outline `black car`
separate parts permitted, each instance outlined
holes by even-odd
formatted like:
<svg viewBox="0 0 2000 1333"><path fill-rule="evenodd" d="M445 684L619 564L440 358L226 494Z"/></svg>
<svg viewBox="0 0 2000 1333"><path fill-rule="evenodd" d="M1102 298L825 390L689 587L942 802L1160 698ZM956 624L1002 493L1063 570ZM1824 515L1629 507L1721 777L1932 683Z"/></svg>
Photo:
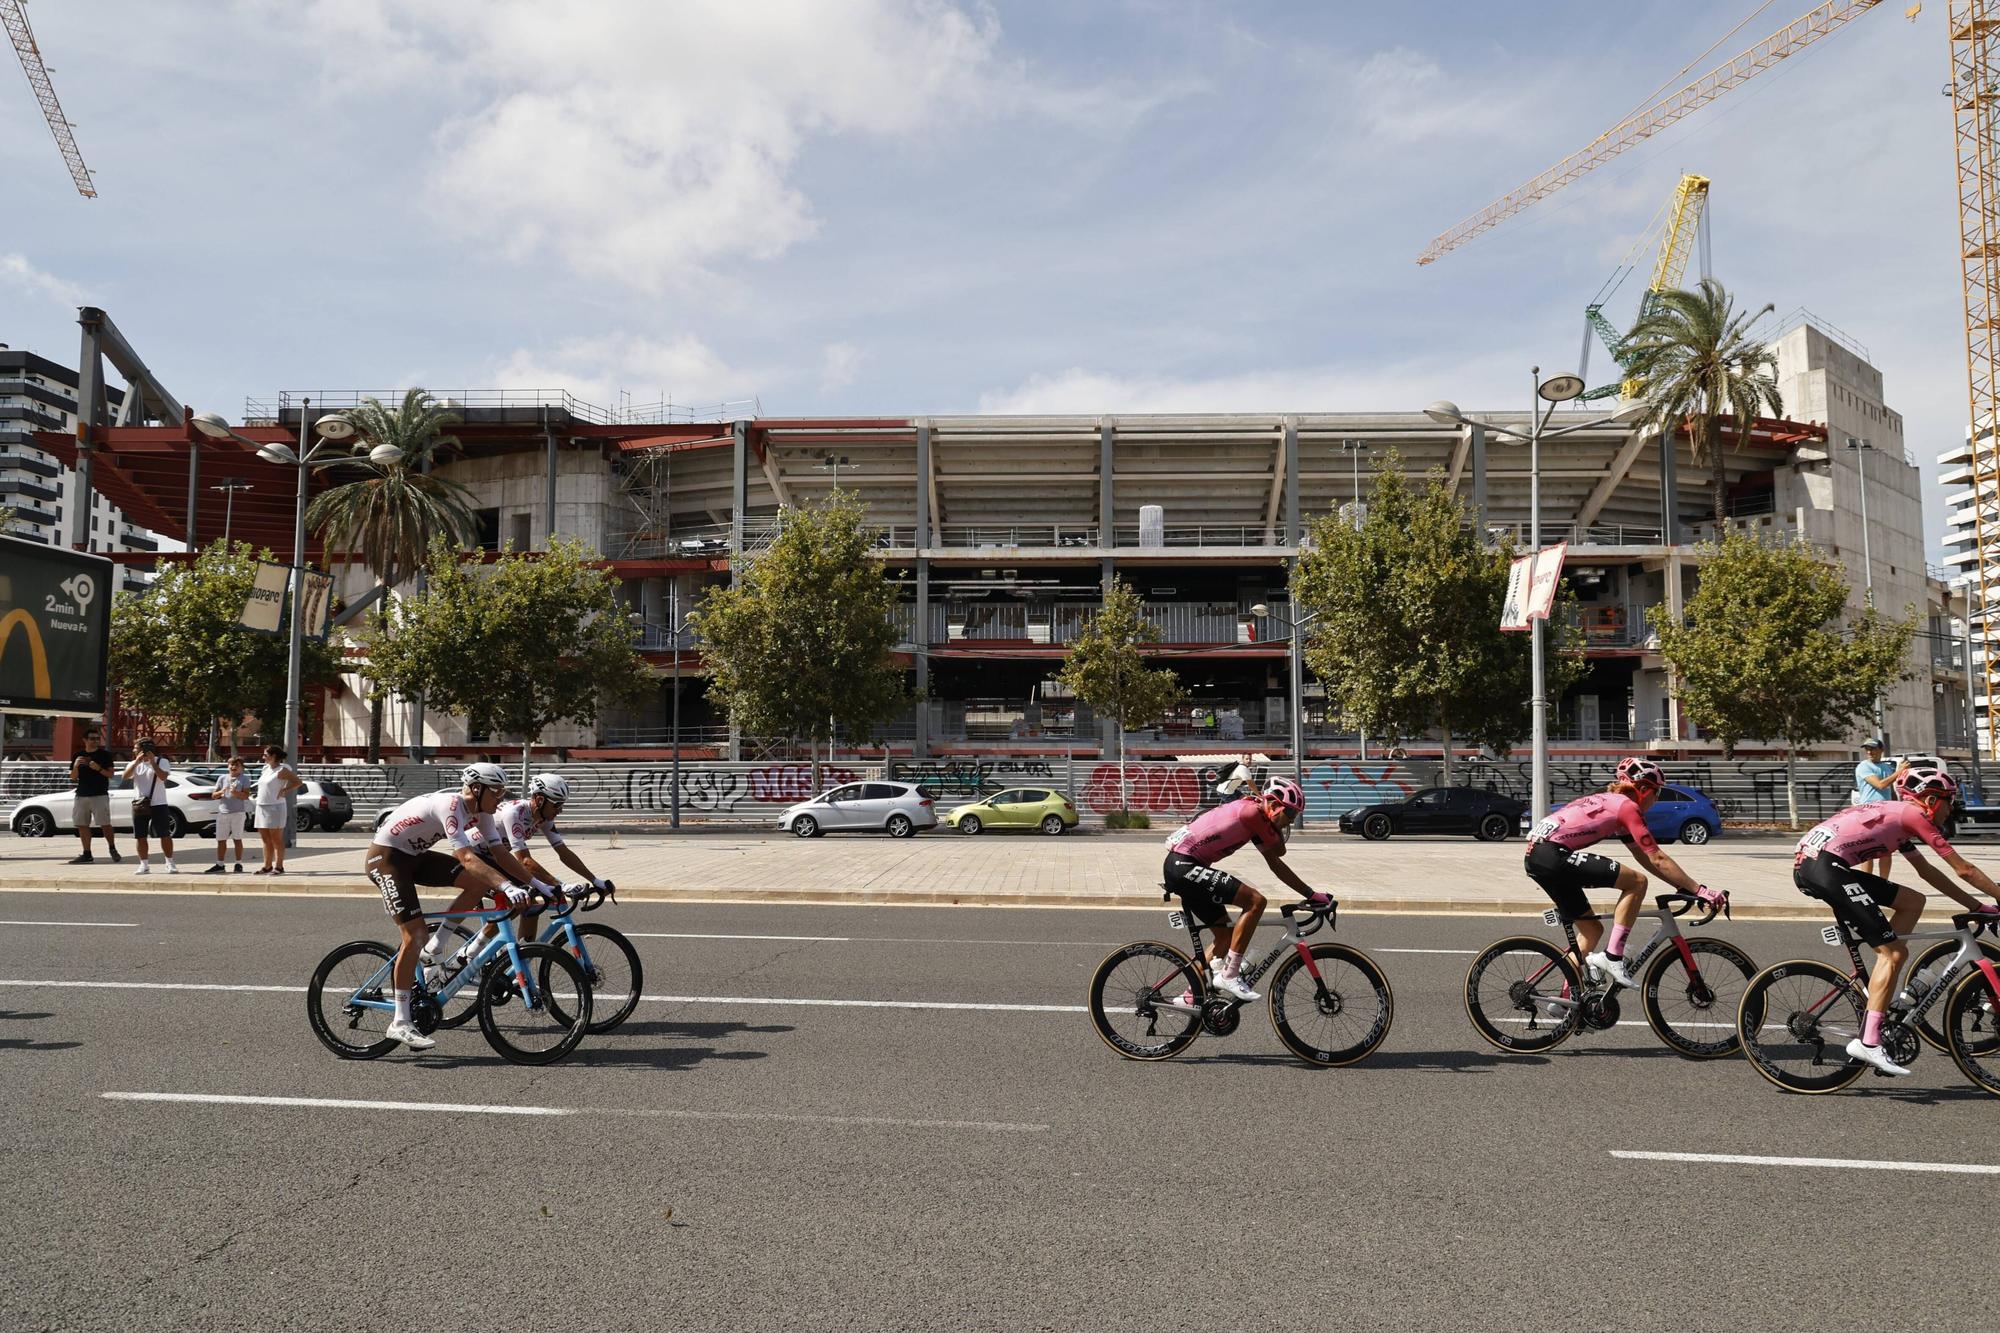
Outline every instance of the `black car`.
<svg viewBox="0 0 2000 1333"><path fill-rule="evenodd" d="M1511 835L1528 807L1525 802L1500 793L1455 786L1424 789L1403 800L1357 807L1340 815L1339 826L1343 833L1357 833L1369 840L1383 840L1394 834L1467 834L1486 841L1503 841Z"/></svg>

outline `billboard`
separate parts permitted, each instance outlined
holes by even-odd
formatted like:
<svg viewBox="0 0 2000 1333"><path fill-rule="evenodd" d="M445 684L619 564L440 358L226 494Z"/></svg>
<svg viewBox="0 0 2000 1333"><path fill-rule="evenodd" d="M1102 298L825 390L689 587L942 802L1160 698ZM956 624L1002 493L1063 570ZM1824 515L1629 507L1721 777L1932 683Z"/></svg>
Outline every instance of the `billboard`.
<svg viewBox="0 0 2000 1333"><path fill-rule="evenodd" d="M1552 610L1567 547L1566 542L1518 557L1512 562L1508 589L1503 608L1500 628L1504 631L1521 631L1529 629L1531 620L1547 620Z"/></svg>
<svg viewBox="0 0 2000 1333"><path fill-rule="evenodd" d="M111 598L115 588L114 564L108 559L12 537L0 537L0 712L101 717L105 704Z"/></svg>

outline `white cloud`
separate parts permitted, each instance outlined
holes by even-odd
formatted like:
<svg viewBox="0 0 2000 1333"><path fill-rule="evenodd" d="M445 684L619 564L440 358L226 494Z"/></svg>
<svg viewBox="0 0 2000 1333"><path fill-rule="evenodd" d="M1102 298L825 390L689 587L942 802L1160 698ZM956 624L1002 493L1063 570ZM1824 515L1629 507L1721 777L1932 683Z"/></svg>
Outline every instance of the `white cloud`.
<svg viewBox="0 0 2000 1333"><path fill-rule="evenodd" d="M1282 368L1204 377L1127 376L1078 368L1032 376L1014 388L982 393L977 411L996 414L1306 412L1341 411L1412 412L1445 395L1472 407L1501 401L1523 376L1517 357L1503 353L1484 357L1409 361L1372 365L1357 361L1343 365Z"/></svg>
<svg viewBox="0 0 2000 1333"><path fill-rule="evenodd" d="M1432 58L1407 48L1398 47L1373 53L1352 75L1352 92L1361 124L1375 136L1401 146L1436 137L1462 143L1468 136L1487 137L1507 134L1514 128L1517 99L1488 80L1471 81L1451 75Z"/></svg>
<svg viewBox="0 0 2000 1333"><path fill-rule="evenodd" d="M556 6L541 0L457 0L401 10L394 24L370 3L321 7L315 18L319 34L364 67L377 51L466 108L435 133L439 159L426 176L431 206L448 224L521 260L549 254L577 273L654 291L700 284L722 260L773 258L814 231L814 211L791 177L807 141L818 135L915 136L967 105L992 100L1011 75L994 60L999 26L990 13L941 0L860 0L835 6L816 0L694 0L668 5L639 0Z"/></svg>
<svg viewBox="0 0 2000 1333"><path fill-rule="evenodd" d="M846 342L837 342L829 345L823 350L820 376L820 389L829 391L845 387L854 382L866 357L858 347Z"/></svg>
<svg viewBox="0 0 2000 1333"><path fill-rule="evenodd" d="M619 405L621 392L629 393L632 403L648 405L664 400L702 416L723 404L757 396L756 373L730 366L701 340L689 334L669 339L622 335L571 338L544 349L518 349L493 368L493 383L510 388L565 389L584 401L613 410Z"/></svg>
<svg viewBox="0 0 2000 1333"><path fill-rule="evenodd" d="M19 253L0 254L0 282L61 306L79 306L87 303L83 288L40 269Z"/></svg>

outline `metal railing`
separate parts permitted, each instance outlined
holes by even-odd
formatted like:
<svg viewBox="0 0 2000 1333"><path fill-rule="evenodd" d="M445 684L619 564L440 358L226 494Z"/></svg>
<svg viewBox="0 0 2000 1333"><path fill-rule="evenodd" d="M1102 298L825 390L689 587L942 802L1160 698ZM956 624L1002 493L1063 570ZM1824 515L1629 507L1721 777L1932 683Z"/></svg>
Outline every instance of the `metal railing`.
<svg viewBox="0 0 2000 1333"><path fill-rule="evenodd" d="M931 643L1006 641L1036 644L1063 644L1075 640L1097 609L1097 604L1042 601L981 601L932 605L929 629ZM1205 645L1268 643L1289 633L1282 624L1269 617L1254 619L1221 603L1148 603L1142 604L1142 617L1162 630L1162 643ZM907 619L897 621L899 630L914 630L914 610L911 606Z"/></svg>
<svg viewBox="0 0 2000 1333"><path fill-rule="evenodd" d="M1662 530L1656 526L1613 524L1582 525L1544 522L1541 526L1541 539L1545 547L1567 541L1576 546L1650 546L1663 544ZM1516 546L1524 548L1530 543L1531 525L1526 521L1502 522L1489 521L1483 527L1493 538L1510 537Z"/></svg>
<svg viewBox="0 0 2000 1333"><path fill-rule="evenodd" d="M661 651L676 649L683 651L692 651L696 645L696 638L692 631L684 628L676 634L668 623L634 622L634 646L642 650Z"/></svg>
<svg viewBox="0 0 2000 1333"><path fill-rule="evenodd" d="M607 408L578 399L564 389L454 389L428 387L431 396L451 410L533 410L545 407L564 412L573 419L598 424L667 424L752 418L761 415L761 406L756 398L694 405L665 402ZM359 406L370 397L392 408L402 400L407 389L368 390L345 388L280 391L275 398L246 397L244 415L247 424L276 424L289 412L297 412L305 399L318 408L337 411Z"/></svg>

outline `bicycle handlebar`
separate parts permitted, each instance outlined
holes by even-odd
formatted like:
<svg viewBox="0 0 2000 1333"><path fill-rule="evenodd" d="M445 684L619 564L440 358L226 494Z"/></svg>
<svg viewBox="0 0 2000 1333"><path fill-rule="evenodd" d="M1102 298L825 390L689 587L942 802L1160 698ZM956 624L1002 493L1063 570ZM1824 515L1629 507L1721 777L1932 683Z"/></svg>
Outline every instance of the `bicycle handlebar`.
<svg viewBox="0 0 2000 1333"><path fill-rule="evenodd" d="M1692 894L1681 892L1657 894L1655 900L1657 908L1667 911L1676 918L1687 916L1691 911L1701 910L1702 914L1688 924L1693 927L1705 926L1713 921L1720 910L1725 910L1723 905L1713 902L1704 902Z"/></svg>
<svg viewBox="0 0 2000 1333"><path fill-rule="evenodd" d="M1294 916L1302 912L1307 914L1310 921L1299 930L1301 937L1314 933L1322 927L1337 929L1336 918L1338 903L1331 900L1325 908L1316 908L1306 902L1282 905L1280 909L1281 914L1289 924Z"/></svg>
<svg viewBox="0 0 2000 1333"><path fill-rule="evenodd" d="M2000 938L2000 917L1989 913L1964 912L1954 914L1950 919L1956 930L1969 930L1975 939L1983 934Z"/></svg>

